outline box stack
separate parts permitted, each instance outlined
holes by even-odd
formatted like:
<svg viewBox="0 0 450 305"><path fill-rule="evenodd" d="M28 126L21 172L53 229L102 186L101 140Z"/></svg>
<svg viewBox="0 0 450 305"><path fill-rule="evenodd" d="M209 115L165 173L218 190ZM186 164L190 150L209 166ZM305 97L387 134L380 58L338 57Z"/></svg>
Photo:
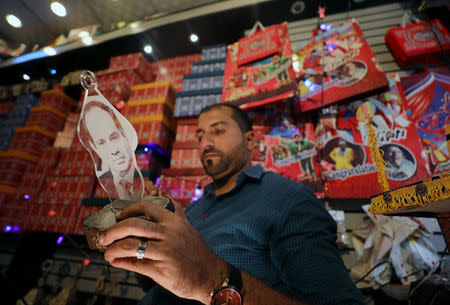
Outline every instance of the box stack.
<svg viewBox="0 0 450 305"><path fill-rule="evenodd" d="M3 222L7 225L29 230L33 228L28 225L27 220L36 203L36 199L43 186L48 170L57 164L59 156L59 150L56 150L50 147L46 147L43 151L42 155L37 165L29 165L26 170L22 173L22 177L16 193L9 195L8 203L5 207L5 213L9 215L7 221ZM10 216L16 217L20 215L22 217L15 219Z"/></svg>
<svg viewBox="0 0 450 305"><path fill-rule="evenodd" d="M9 146L11 140L14 134L15 129L24 125L29 113L30 109L35 106L38 100L36 96L29 94L31 95L25 95L18 97L16 101L11 108L11 103L2 103L2 118L0 121L0 150L7 150Z"/></svg>
<svg viewBox="0 0 450 305"><path fill-rule="evenodd" d="M137 133L140 144L150 144L159 146L166 152L170 151L176 127L176 123L173 117L173 110L175 99L175 93L174 89L169 82L156 82L139 85L133 87L129 102L126 107L122 109L122 114L131 122Z"/></svg>
<svg viewBox="0 0 450 305"><path fill-rule="evenodd" d="M96 73L98 84L98 88L102 95L116 107L121 108L121 104L126 103L129 97L133 85L149 82L153 81L154 76L150 64L141 53L136 53L111 58L109 68L106 70L97 71Z"/></svg>
<svg viewBox="0 0 450 305"><path fill-rule="evenodd" d="M173 145L172 155L170 169L163 169L164 178L162 184L162 188L171 196L185 206L189 204L194 196L197 197L199 196L197 188L203 189L205 185L212 181L205 173L199 160L198 142L194 135L197 128L197 119L183 119L177 121L177 127L176 140Z"/></svg>
<svg viewBox="0 0 450 305"><path fill-rule="evenodd" d="M177 94L175 110L175 117L190 117L198 115L205 106L216 104L221 102L221 98L226 57L226 45L219 45L204 48L202 51L202 60L194 63L192 67L192 74L183 75L183 91Z"/></svg>
<svg viewBox="0 0 450 305"><path fill-rule="evenodd" d="M177 92L182 91L183 85L183 75L192 73L192 64L196 61L201 60L202 56L201 54L191 54L193 55L182 56L156 61L151 63L152 69L156 75L155 81L169 81L174 87Z"/></svg>
<svg viewBox="0 0 450 305"><path fill-rule="evenodd" d="M58 132L57 133L55 141L53 145L54 147L65 148L69 148L71 145L76 135L76 131L79 115L80 114L74 113L69 113L66 120L63 130Z"/></svg>
<svg viewBox="0 0 450 305"><path fill-rule="evenodd" d="M8 116L8 114L13 108L15 103L6 101L0 103L0 126L2 127L0 130L0 150L6 150L8 146L13 133L13 129L3 128L5 122Z"/></svg>
<svg viewBox="0 0 450 305"><path fill-rule="evenodd" d="M91 158L88 152L84 151L72 151L68 149L59 150L54 148L47 153L53 153L59 151L59 157L57 162L45 164L43 160L39 164L55 167L48 167L46 175L42 182L42 186L38 195L33 198L30 211L27 215L25 226L25 230L69 233L73 233L80 208L80 204L83 198L90 197L94 186L95 181Z"/></svg>

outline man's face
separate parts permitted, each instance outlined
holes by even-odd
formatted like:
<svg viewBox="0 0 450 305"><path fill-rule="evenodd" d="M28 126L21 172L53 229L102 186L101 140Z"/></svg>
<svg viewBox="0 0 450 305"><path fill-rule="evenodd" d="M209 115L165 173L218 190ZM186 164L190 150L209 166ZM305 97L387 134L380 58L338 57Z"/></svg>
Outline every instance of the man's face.
<svg viewBox="0 0 450 305"><path fill-rule="evenodd" d="M102 160L103 164L110 168L112 171L119 172L122 177L129 171L132 165L132 159L131 150L128 143L123 135L117 128L111 116L105 111L97 107L95 107L88 112L85 117L86 125L94 143L91 144L96 152Z"/></svg>
<svg viewBox="0 0 450 305"><path fill-rule="evenodd" d="M393 146L388 150L388 154L387 156L390 163L395 166L398 167L401 165L404 159L404 156L402 151L398 147L394 146Z"/></svg>
<svg viewBox="0 0 450 305"><path fill-rule="evenodd" d="M340 140L338 144L338 146L342 149L344 149L346 146L346 142L342 140Z"/></svg>
<svg viewBox="0 0 450 305"><path fill-rule="evenodd" d="M248 143L238 125L232 118L233 110L225 107L220 107L211 110L200 115L198 123L198 128L196 134L199 144L200 160L207 174L216 180L222 178L239 170L248 161L252 143Z"/></svg>

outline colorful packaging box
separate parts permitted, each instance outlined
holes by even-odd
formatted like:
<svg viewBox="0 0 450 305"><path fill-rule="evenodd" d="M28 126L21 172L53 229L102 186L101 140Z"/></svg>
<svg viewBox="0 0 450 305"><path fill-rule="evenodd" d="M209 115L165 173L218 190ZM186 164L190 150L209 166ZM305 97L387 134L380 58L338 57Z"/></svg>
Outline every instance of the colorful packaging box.
<svg viewBox="0 0 450 305"><path fill-rule="evenodd" d="M42 92L37 106L50 106L54 109L58 110L62 113L67 113L71 111L77 102L68 96L62 91L58 89L47 90Z"/></svg>
<svg viewBox="0 0 450 305"><path fill-rule="evenodd" d="M122 70L127 69L132 70L139 75L141 79L145 82L149 82L153 81L154 77L154 73L150 64L144 56L143 54L139 53L130 54L119 56L111 57L110 62L109 70L113 71L118 70Z"/></svg>
<svg viewBox="0 0 450 305"><path fill-rule="evenodd" d="M446 139L445 126L450 124L449 92L450 88L450 71L441 71L419 74L403 77L401 79L402 86L404 91L406 104L411 111L415 126L417 129L428 157L433 175L437 175L445 173L450 170L450 162L449 151Z"/></svg>
<svg viewBox="0 0 450 305"><path fill-rule="evenodd" d="M32 126L30 127L24 127L16 128L15 133L10 143L9 148L11 150L19 150L36 156L40 156L45 148L51 146L56 138L56 134L37 126Z"/></svg>
<svg viewBox="0 0 450 305"><path fill-rule="evenodd" d="M299 113L315 109L361 94L388 86L387 80L359 26L355 19L349 19L343 24L336 26L304 43L297 45L294 49L292 57L298 83L299 94L298 98L299 102L295 104L295 112Z"/></svg>
<svg viewBox="0 0 450 305"><path fill-rule="evenodd" d="M131 94L129 99L130 103L132 101L148 100L152 99L159 98L166 100L173 105L175 100L175 90L171 83L167 81L161 81L157 82L149 83L133 86L131 90Z"/></svg>
<svg viewBox="0 0 450 305"><path fill-rule="evenodd" d="M210 105L221 103L222 96L221 93L221 89L208 89L206 90L193 91L181 92L177 93L176 103L175 105L174 116L178 118L183 117L187 117L198 116L203 108Z"/></svg>
<svg viewBox="0 0 450 305"><path fill-rule="evenodd" d="M199 155L199 151L197 148L191 149L180 149L174 148L172 151L171 161L170 166L172 168L202 168L202 164L201 164Z"/></svg>
<svg viewBox="0 0 450 305"><path fill-rule="evenodd" d="M176 140L176 142L181 143L198 143L196 136L197 125L198 119L196 118L192 118L194 119L181 119L177 121Z"/></svg>
<svg viewBox="0 0 450 305"><path fill-rule="evenodd" d="M40 106L31 108L28 118L24 126L38 126L49 131L54 132L58 131L63 129L67 115L68 114L63 113L56 109L51 106Z"/></svg>
<svg viewBox="0 0 450 305"><path fill-rule="evenodd" d="M194 62L192 66L192 73L195 74L200 73L217 72L219 71L223 73L225 69L225 57L222 59L218 59L203 61ZM226 53L226 49L225 47L225 51Z"/></svg>
<svg viewBox="0 0 450 305"><path fill-rule="evenodd" d="M223 87L222 102L227 102L232 103L246 109L261 106L265 104L275 102L293 96L296 90L295 75L292 65L291 56L292 52L288 33L287 22L281 24L270 26L264 31L265 35L261 36L258 32L236 43L229 45L227 49L227 56ZM267 54L259 50L273 45L279 46L274 54ZM252 63L239 64L240 55L252 59ZM257 36L260 42L252 44L258 48L251 47L253 38ZM241 55L240 50L245 46L245 55Z"/></svg>
<svg viewBox="0 0 450 305"><path fill-rule="evenodd" d="M202 48L202 61L212 60L216 60L219 59L223 60L226 58L227 50L227 46L225 45L212 45L214 46L209 46Z"/></svg>
<svg viewBox="0 0 450 305"><path fill-rule="evenodd" d="M172 130L177 127L169 129L165 123L161 120L156 120L155 117L149 117L152 121L138 120L134 120L139 118L133 118L129 120L132 124L136 131L138 136L139 144L146 144L153 143L158 145L166 152L170 152L174 136Z"/></svg>
<svg viewBox="0 0 450 305"><path fill-rule="evenodd" d="M386 43L391 50L397 63L402 67L424 63L441 63L443 56L443 52L450 50L450 34L438 19L434 19L428 21L410 24L405 26L395 27L390 29L386 32L385 39Z"/></svg>
<svg viewBox="0 0 450 305"><path fill-rule="evenodd" d="M366 125L356 119L355 112L363 102L369 101L375 113L372 119L378 147L382 150L388 174L387 179L391 189L395 189L407 185L429 178L430 174L424 150L417 131L401 97L398 88L399 84L397 75L388 75L391 84L390 91L374 97L340 106L337 114L322 117L316 131L318 152L324 184L325 195L330 198L369 198L382 192L381 187L378 183L378 176L369 150L368 129Z"/></svg>

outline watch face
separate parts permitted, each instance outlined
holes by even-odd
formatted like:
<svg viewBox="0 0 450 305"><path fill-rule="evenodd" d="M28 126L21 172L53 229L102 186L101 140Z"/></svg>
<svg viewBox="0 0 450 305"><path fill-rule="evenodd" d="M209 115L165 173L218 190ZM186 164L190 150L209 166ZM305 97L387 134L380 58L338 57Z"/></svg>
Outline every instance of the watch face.
<svg viewBox="0 0 450 305"><path fill-rule="evenodd" d="M228 287L226 287L222 289L215 295L214 301L214 305L242 305L242 298L240 294L236 289Z"/></svg>

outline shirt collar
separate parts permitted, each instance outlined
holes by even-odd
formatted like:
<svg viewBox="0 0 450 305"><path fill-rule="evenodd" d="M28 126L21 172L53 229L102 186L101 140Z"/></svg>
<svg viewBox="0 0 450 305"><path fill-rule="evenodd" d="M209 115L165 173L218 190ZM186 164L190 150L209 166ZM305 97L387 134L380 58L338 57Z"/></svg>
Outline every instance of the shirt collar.
<svg viewBox="0 0 450 305"><path fill-rule="evenodd" d="M253 166L246 169L239 174L236 180L236 186L241 184L242 183L246 180L245 177L247 177L256 180L260 180L264 171L264 170L260 164ZM210 195L215 195L214 184L215 183L211 183L205 186L205 196Z"/></svg>

